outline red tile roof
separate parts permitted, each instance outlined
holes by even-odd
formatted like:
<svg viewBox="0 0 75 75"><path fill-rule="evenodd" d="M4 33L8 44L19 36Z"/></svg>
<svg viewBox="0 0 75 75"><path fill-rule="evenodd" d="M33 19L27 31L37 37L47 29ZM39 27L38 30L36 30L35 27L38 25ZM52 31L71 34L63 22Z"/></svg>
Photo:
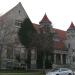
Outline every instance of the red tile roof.
<svg viewBox="0 0 75 75"><path fill-rule="evenodd" d="M54 42L54 48L57 49L63 49L65 46L63 41L66 39L66 31L65 31L58 29L54 29L56 28L52 29L56 32L60 40L59 42ZM41 31L40 28L41 30L40 25L36 24L33 24L34 28L38 31L40 32Z"/></svg>
<svg viewBox="0 0 75 75"><path fill-rule="evenodd" d="M52 23L48 18L46 14L46 12L44 16L42 19L39 23L45 22L49 22L51 25Z"/></svg>
<svg viewBox="0 0 75 75"><path fill-rule="evenodd" d="M55 29L54 27L54 31L58 34L59 38L62 38L60 39L65 40L66 38L66 31L61 30L59 29Z"/></svg>
<svg viewBox="0 0 75 75"><path fill-rule="evenodd" d="M54 48L57 49L63 49L65 46L64 41L66 38L66 31L61 30L57 29L54 28L55 33L57 33L59 40L58 42L54 42Z"/></svg>

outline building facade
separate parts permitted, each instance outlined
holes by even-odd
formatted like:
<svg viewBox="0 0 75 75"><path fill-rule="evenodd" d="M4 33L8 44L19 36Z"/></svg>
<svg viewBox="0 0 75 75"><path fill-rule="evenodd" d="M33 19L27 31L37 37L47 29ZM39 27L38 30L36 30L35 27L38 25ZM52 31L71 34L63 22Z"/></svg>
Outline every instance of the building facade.
<svg viewBox="0 0 75 75"><path fill-rule="evenodd" d="M3 69L7 68L9 66L10 68L10 65L15 66L11 64L14 63L12 62L17 63L19 60L16 61L16 59L20 59L18 58L23 59L23 56L24 58L26 54L25 51L26 53L24 46L22 46L19 40L18 35L18 31L19 29L21 24L25 18L28 18L28 16L25 11L21 3L18 3L16 6L6 13L0 17L0 49L1 55L0 53L1 61L1 66L0 67ZM24 62L22 61L21 61L22 63Z"/></svg>
<svg viewBox="0 0 75 75"><path fill-rule="evenodd" d="M27 51L24 46L20 43L18 36L18 31L20 27L21 24L25 18L29 18L21 3L18 4L13 8L5 14L0 17L0 58L1 58L0 62L1 60L0 65L1 69L5 69L9 67L10 69L11 65L14 66L15 66L14 64L18 65L23 64L23 65L25 64L25 60L27 57ZM46 14L46 12L44 16L42 19L39 23L40 24L34 24L33 22L33 26L36 30L38 34L39 33L42 31L44 34L46 29L46 32L49 28L54 34L54 39L53 37L54 43L54 50L53 57L54 61L52 65L54 66L52 67L62 66L66 66L64 65L70 64L74 65L75 63L75 54L74 56L75 52L74 54L75 47L74 44L75 46L75 39L74 41L75 37L74 38L75 34L75 27L73 23L71 23L71 25L67 31L65 31L53 28L52 23L48 18ZM31 51L31 68L35 68L34 69L38 67L36 67L37 61L37 49L35 48L34 47ZM21 59L21 61L19 60ZM20 61L20 64L19 62ZM25 66L26 68L26 65Z"/></svg>

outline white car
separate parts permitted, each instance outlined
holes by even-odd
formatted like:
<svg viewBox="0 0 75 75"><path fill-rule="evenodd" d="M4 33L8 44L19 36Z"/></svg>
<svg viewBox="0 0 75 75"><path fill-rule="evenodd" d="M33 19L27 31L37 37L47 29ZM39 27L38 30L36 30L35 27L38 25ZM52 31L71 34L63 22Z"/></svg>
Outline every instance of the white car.
<svg viewBox="0 0 75 75"><path fill-rule="evenodd" d="M67 68L57 68L53 69L50 71L45 74L47 75L74 75L73 71Z"/></svg>

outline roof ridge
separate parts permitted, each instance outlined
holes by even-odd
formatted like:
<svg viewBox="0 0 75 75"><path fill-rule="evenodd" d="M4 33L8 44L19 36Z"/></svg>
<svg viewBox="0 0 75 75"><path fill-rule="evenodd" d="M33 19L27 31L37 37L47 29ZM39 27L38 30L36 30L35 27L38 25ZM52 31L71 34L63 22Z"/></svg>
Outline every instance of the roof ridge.
<svg viewBox="0 0 75 75"><path fill-rule="evenodd" d="M58 28L53 28L54 30L58 30L66 32L65 30L57 29Z"/></svg>

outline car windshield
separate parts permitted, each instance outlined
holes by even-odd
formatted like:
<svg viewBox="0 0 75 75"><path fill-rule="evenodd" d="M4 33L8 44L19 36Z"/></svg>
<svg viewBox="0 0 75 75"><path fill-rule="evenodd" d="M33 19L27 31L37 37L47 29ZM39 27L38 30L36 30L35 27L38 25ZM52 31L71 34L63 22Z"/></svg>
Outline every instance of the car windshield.
<svg viewBox="0 0 75 75"><path fill-rule="evenodd" d="M53 72L60 70L57 68L53 69L50 71Z"/></svg>

